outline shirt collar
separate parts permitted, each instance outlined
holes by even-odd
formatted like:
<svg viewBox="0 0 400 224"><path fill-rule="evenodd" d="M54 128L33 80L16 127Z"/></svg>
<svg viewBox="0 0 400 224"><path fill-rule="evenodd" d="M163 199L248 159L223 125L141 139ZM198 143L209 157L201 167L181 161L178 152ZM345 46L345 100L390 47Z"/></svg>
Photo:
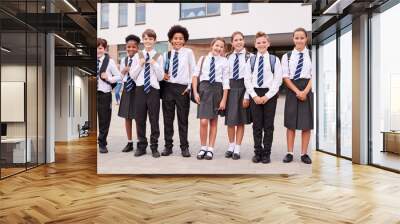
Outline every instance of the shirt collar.
<svg viewBox="0 0 400 224"><path fill-rule="evenodd" d="M302 53L305 54L309 51L308 50L306 46L302 51L298 51L298 50L294 48L294 50L293 51L298 54L298 53Z"/></svg>
<svg viewBox="0 0 400 224"><path fill-rule="evenodd" d="M213 57L216 59L221 56L218 56L220 55L215 56L210 52L209 51L208 55L210 58Z"/></svg>
<svg viewBox="0 0 400 224"><path fill-rule="evenodd" d="M101 61L99 62L102 63L105 57L105 54L102 54L104 55L97 59Z"/></svg>
<svg viewBox="0 0 400 224"><path fill-rule="evenodd" d="M246 49L244 48L239 52L233 51L233 54L239 53L240 54L245 54L246 53Z"/></svg>
<svg viewBox="0 0 400 224"><path fill-rule="evenodd" d="M171 55L174 55L176 51L177 53L178 51L178 54L182 53L183 49L183 47L178 50L172 49L171 51Z"/></svg>
<svg viewBox="0 0 400 224"><path fill-rule="evenodd" d="M257 53L257 58L261 56L267 57L269 54L269 52L267 51L263 54L262 54L258 52Z"/></svg>
<svg viewBox="0 0 400 224"><path fill-rule="evenodd" d="M142 51L145 57L146 57L146 54L149 53L150 57L156 53L156 52L154 48L152 50L148 52L144 49Z"/></svg>

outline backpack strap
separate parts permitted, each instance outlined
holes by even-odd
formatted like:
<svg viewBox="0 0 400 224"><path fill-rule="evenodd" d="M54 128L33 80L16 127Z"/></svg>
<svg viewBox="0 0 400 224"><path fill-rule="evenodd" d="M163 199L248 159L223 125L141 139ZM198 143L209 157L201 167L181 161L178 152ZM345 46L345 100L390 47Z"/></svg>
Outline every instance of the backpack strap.
<svg viewBox="0 0 400 224"><path fill-rule="evenodd" d="M271 71L274 75L275 70L273 69L275 69L276 57L275 55L269 54L270 65L271 67Z"/></svg>
<svg viewBox="0 0 400 224"><path fill-rule="evenodd" d="M251 57L250 55L250 61L251 69L251 73L255 72L254 71L255 63L256 59L256 55L252 55Z"/></svg>
<svg viewBox="0 0 400 224"><path fill-rule="evenodd" d="M206 56L202 56L201 61L199 75L198 74L198 78L199 80L202 73L202 68L204 63L205 57Z"/></svg>
<svg viewBox="0 0 400 224"><path fill-rule="evenodd" d="M126 56L125 61L125 67L129 66L128 65L128 62L129 56Z"/></svg>
<svg viewBox="0 0 400 224"><path fill-rule="evenodd" d="M169 71L170 61L171 55L171 51L168 51L166 55L167 56L164 64L164 71L167 75Z"/></svg>
<svg viewBox="0 0 400 224"><path fill-rule="evenodd" d="M251 55L250 53L246 51L245 56L245 62L247 62Z"/></svg>

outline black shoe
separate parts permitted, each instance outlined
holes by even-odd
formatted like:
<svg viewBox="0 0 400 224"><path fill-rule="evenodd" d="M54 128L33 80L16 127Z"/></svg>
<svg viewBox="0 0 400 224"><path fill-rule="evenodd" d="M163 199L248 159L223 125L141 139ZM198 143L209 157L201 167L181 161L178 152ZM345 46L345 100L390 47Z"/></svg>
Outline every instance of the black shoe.
<svg viewBox="0 0 400 224"><path fill-rule="evenodd" d="M284 163L289 163L293 161L293 155L289 153L287 154L286 155L283 160Z"/></svg>
<svg viewBox="0 0 400 224"><path fill-rule="evenodd" d="M233 154L233 151L226 151L225 156L225 158L231 158Z"/></svg>
<svg viewBox="0 0 400 224"><path fill-rule="evenodd" d="M135 157L138 157L146 154L146 150L144 149L137 149L134 154Z"/></svg>
<svg viewBox="0 0 400 224"><path fill-rule="evenodd" d="M152 149L152 155L155 159L156 158L160 157L160 154L157 149Z"/></svg>
<svg viewBox="0 0 400 224"><path fill-rule="evenodd" d="M312 161L308 155L306 154L305 154L301 156L301 161L306 164L311 164L312 162Z"/></svg>
<svg viewBox="0 0 400 224"><path fill-rule="evenodd" d="M165 148L162 152L161 155L164 156L168 156L173 153L172 149Z"/></svg>
<svg viewBox="0 0 400 224"><path fill-rule="evenodd" d="M198 152L197 157L197 159L200 160L204 159L205 155L207 151L202 149ZM203 152L203 154L199 154L202 152Z"/></svg>
<svg viewBox="0 0 400 224"><path fill-rule="evenodd" d="M232 159L235 160L241 159L240 158L240 154L238 153L233 153Z"/></svg>
<svg viewBox="0 0 400 224"><path fill-rule="evenodd" d="M108 150L106 146L99 146L99 152L102 153L108 153Z"/></svg>
<svg viewBox="0 0 400 224"><path fill-rule="evenodd" d="M259 154L255 154L252 159L253 162L255 163L259 163L261 160L261 156Z"/></svg>
<svg viewBox="0 0 400 224"><path fill-rule="evenodd" d="M182 156L185 157L191 157L191 155L188 148L186 149L182 149L181 152Z"/></svg>
<svg viewBox="0 0 400 224"><path fill-rule="evenodd" d="M264 154L261 159L261 162L265 164L270 163L271 159L270 161L270 155L268 154Z"/></svg>
<svg viewBox="0 0 400 224"><path fill-rule="evenodd" d="M123 152L128 152L133 151L134 147L133 149L133 143L128 143L124 148L122 151Z"/></svg>
<svg viewBox="0 0 400 224"><path fill-rule="evenodd" d="M206 160L212 160L213 158L213 152L211 151L207 151L204 157Z"/></svg>

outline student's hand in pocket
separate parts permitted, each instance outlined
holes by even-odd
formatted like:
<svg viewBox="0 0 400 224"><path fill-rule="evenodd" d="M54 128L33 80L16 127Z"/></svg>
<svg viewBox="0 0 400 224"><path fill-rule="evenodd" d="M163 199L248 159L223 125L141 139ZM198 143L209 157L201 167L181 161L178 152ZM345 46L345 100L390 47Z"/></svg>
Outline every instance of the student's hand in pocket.
<svg viewBox="0 0 400 224"><path fill-rule="evenodd" d="M249 99L244 99L242 104L243 108L247 109L249 107L250 103Z"/></svg>
<svg viewBox="0 0 400 224"><path fill-rule="evenodd" d="M189 93L190 89L186 88L188 89L184 89L186 90L182 92L181 95L183 96Z"/></svg>
<svg viewBox="0 0 400 224"><path fill-rule="evenodd" d="M226 106L226 101L225 100L221 100L218 110L222 111L225 110Z"/></svg>
<svg viewBox="0 0 400 224"><path fill-rule="evenodd" d="M162 79L167 80L171 79L169 78L171 77L167 74L164 74L164 78Z"/></svg>

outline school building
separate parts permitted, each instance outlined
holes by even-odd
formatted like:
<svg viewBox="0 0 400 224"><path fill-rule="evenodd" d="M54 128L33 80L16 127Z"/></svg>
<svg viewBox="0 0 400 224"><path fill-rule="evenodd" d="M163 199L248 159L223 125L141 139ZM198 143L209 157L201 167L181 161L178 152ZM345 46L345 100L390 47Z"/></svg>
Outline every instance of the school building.
<svg viewBox="0 0 400 224"><path fill-rule="evenodd" d="M400 102L397 97L400 93L400 69L398 65L400 5L399 0L292 0L284 6L289 12L278 16L274 9L276 0L260 3L162 3L162 8L155 3L120 4L112 0L99 4L94 0L0 0L0 115L2 135L0 149L0 223L191 223L304 223L398 223L400 219L400 177ZM167 176L97 175L96 114L95 40L96 34L109 40L111 57L118 59L124 56L124 37L131 33L140 35L145 28L153 28L159 36L158 51L168 50L167 31L173 24L181 24L190 30L190 40L188 46L194 49L197 57L207 52L210 40L218 35L228 39L233 31L240 30L245 34L247 47L251 50L254 34L259 30L269 33L272 40L272 51L279 55L291 48L290 34L296 28L303 25L312 35L312 58L315 65L314 89L315 115L313 173L310 177L279 175L272 176L242 175L197 176L193 175ZM80 137L87 133L81 127L88 120L88 137Z"/></svg>

